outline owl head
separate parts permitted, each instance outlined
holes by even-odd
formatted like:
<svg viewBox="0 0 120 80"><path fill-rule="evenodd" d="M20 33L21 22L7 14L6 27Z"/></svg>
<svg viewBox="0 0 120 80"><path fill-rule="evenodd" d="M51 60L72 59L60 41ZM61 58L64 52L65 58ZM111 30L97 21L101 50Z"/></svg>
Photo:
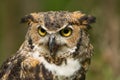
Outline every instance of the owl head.
<svg viewBox="0 0 120 80"><path fill-rule="evenodd" d="M28 23L28 31L26 35L26 41L30 47L32 51L39 51L40 55L43 55L47 57L53 57L51 58L62 57L69 57L74 54L78 51L79 54L80 46L83 44L87 46L88 42L85 42L86 39L86 41L88 40L86 33L87 30L90 29L90 24L95 22L95 17L88 15L86 15L82 13L79 11L72 12L64 11L50 11L48 12L44 12L32 13L28 15L27 15L23 18L21 20L22 23Z"/></svg>

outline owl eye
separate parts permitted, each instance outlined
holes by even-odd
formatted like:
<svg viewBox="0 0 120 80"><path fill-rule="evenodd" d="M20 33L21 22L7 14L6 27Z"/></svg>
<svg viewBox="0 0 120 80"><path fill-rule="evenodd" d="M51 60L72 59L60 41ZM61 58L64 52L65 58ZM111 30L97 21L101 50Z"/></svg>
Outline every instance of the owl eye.
<svg viewBox="0 0 120 80"><path fill-rule="evenodd" d="M44 29L39 27L38 30L39 35L43 37L48 33L44 30Z"/></svg>
<svg viewBox="0 0 120 80"><path fill-rule="evenodd" d="M68 28L64 28L66 29L62 29L60 32L61 35L65 37L67 37L71 35L72 33L72 29Z"/></svg>

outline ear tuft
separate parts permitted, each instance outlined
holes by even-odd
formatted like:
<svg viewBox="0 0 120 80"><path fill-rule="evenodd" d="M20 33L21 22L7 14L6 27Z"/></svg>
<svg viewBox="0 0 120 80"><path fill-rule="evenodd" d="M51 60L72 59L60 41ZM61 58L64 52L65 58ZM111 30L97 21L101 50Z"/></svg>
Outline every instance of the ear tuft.
<svg viewBox="0 0 120 80"><path fill-rule="evenodd" d="M89 25L96 22L96 18L93 16L87 15L89 16L86 15L82 17L79 19L81 25L91 26Z"/></svg>
<svg viewBox="0 0 120 80"><path fill-rule="evenodd" d="M33 22L37 22L32 15L26 15L25 17L21 18L21 21L19 22L24 23L28 23Z"/></svg>

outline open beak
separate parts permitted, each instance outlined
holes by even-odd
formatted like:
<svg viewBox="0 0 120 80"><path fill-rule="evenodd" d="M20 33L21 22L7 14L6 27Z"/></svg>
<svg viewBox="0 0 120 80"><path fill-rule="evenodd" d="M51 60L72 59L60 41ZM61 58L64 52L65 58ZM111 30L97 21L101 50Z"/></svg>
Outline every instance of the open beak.
<svg viewBox="0 0 120 80"><path fill-rule="evenodd" d="M50 54L51 56L55 56L57 49L58 46L57 45L55 41L55 36L51 35L49 39L49 43L48 44L50 52Z"/></svg>

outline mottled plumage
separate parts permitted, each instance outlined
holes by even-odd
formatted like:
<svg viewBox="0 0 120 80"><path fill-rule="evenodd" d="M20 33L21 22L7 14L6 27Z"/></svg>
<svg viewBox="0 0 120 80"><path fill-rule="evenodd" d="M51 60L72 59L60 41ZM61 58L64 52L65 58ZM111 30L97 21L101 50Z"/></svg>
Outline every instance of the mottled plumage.
<svg viewBox="0 0 120 80"><path fill-rule="evenodd" d="M91 44L90 45L89 35L86 31L90 29L90 24L94 22L95 22L95 18L92 16L86 15L82 13L79 11L72 12L64 11L48 11L50 12L46 12L32 13L28 15L21 19L22 24L23 23L28 23L28 31L26 35L25 40L16 54L4 62L0 70L0 80L85 80L86 71L87 71L90 64L90 60L92 55L93 48Z"/></svg>

